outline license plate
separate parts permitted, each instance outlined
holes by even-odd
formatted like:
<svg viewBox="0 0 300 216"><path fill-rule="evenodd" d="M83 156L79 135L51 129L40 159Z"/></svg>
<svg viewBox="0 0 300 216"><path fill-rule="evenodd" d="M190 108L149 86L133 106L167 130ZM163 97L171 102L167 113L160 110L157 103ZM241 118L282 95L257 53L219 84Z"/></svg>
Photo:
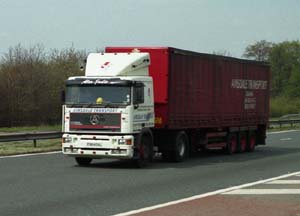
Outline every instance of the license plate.
<svg viewBox="0 0 300 216"><path fill-rule="evenodd" d="M102 147L102 143L87 143L87 146L100 147Z"/></svg>

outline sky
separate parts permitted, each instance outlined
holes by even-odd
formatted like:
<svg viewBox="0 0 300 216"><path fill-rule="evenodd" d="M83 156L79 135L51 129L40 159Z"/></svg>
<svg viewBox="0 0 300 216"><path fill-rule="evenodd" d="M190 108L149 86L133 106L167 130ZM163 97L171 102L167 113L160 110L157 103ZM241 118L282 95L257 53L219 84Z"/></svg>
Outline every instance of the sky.
<svg viewBox="0 0 300 216"><path fill-rule="evenodd" d="M81 49L93 52L106 46L168 46L205 53L221 52L225 51L236 57L241 57L247 45L263 40L277 43L287 40L300 40L300 0L294 0L41 0L0 0L0 54L6 53L9 48L18 44L28 47L42 43L47 50L68 48L73 46L77 49Z"/></svg>

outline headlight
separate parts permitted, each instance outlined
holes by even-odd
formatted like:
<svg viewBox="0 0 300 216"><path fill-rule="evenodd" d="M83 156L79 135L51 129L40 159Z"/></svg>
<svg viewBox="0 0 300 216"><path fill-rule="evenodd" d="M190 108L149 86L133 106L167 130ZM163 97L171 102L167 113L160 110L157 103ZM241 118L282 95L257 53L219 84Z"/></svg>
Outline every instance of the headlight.
<svg viewBox="0 0 300 216"><path fill-rule="evenodd" d="M132 145L132 139L119 139L118 142L119 145Z"/></svg>
<svg viewBox="0 0 300 216"><path fill-rule="evenodd" d="M119 139L118 142L119 145L125 145L126 140L124 139Z"/></svg>
<svg viewBox="0 0 300 216"><path fill-rule="evenodd" d="M72 138L70 137L63 137L63 141L62 139L63 143L71 143L72 142Z"/></svg>

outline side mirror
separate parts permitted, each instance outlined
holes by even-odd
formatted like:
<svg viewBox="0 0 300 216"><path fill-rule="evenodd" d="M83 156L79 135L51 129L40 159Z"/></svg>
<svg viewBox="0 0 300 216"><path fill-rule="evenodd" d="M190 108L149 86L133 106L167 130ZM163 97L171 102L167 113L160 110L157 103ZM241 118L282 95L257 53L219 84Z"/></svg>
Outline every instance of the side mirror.
<svg viewBox="0 0 300 216"><path fill-rule="evenodd" d="M61 92L61 101L64 105L65 101L65 91L63 89Z"/></svg>

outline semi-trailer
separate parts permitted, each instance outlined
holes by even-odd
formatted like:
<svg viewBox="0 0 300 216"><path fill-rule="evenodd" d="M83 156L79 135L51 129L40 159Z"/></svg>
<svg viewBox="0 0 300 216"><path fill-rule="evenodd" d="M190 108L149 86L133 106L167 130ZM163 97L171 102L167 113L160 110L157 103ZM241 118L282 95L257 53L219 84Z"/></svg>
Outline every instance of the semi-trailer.
<svg viewBox="0 0 300 216"><path fill-rule="evenodd" d="M66 89L63 110L63 137L62 150L64 154L74 157L79 165L89 165L93 159L107 158L130 159L141 167L152 161L155 152L159 152L165 160L181 162L199 150L221 148L229 154L254 151L256 146L265 143L269 110L270 68L267 63L188 51L170 47L106 47L105 52L88 54L84 76L70 77L66 82Z"/></svg>

